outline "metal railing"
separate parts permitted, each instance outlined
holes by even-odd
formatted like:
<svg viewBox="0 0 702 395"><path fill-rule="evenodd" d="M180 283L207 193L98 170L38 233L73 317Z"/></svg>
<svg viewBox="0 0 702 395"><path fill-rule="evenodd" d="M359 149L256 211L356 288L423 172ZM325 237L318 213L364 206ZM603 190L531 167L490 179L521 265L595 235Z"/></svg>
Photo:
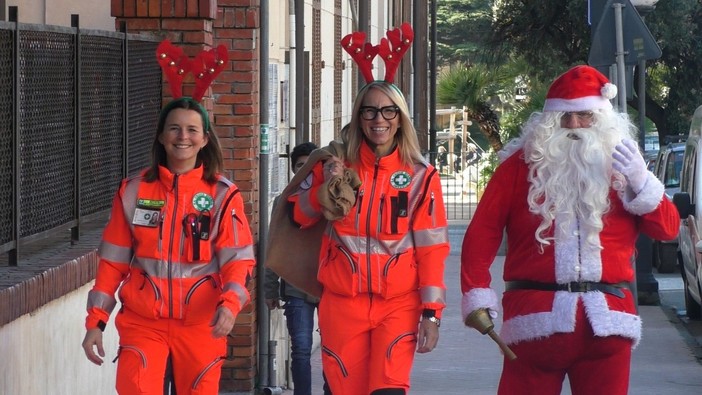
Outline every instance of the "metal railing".
<svg viewBox="0 0 702 395"><path fill-rule="evenodd" d="M486 159L481 157L477 158L470 158L461 160L456 154L438 153L431 153L430 157L436 158L433 164L437 169L441 176L442 191L447 219L452 220L464 220L471 219L474 213L476 207L482 195L482 190L484 186L482 171Z"/></svg>
<svg viewBox="0 0 702 395"><path fill-rule="evenodd" d="M80 29L77 15L72 15L72 27L63 27L17 23L17 7L10 7L9 22L0 22L0 203L0 252L8 252L8 265L16 266L20 259L20 247L35 240L43 239L70 228L72 241L78 240L80 224L96 216L106 215L120 180L146 166L161 104L161 71L154 56L159 37L104 31Z"/></svg>

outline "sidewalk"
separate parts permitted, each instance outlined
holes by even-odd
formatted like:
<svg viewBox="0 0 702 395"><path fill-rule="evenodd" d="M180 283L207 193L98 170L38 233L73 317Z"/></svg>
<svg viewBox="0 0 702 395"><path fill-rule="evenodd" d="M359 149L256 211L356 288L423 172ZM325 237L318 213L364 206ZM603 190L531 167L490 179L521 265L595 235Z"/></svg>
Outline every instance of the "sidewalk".
<svg viewBox="0 0 702 395"><path fill-rule="evenodd" d="M502 365L502 357L496 344L487 336L482 335L474 329L465 327L460 316L460 248L466 223L450 223L449 234L452 250L446 265L447 307L444 312L440 331L441 335L438 347L430 354L416 354L413 370L411 395L436 395L440 394L463 395L495 395ZM640 312L643 323L643 334L641 344L634 350L632 358L630 395L689 395L702 393L702 365L698 363L688 342L666 315L660 306L640 306ZM321 361L320 351L316 350L312 355L313 379L313 395L322 395ZM498 256L492 267L493 286L499 295L502 291L501 276L504 257ZM566 382L562 394L571 394ZM498 332L502 322L495 321ZM285 390L284 394L288 395L293 393Z"/></svg>

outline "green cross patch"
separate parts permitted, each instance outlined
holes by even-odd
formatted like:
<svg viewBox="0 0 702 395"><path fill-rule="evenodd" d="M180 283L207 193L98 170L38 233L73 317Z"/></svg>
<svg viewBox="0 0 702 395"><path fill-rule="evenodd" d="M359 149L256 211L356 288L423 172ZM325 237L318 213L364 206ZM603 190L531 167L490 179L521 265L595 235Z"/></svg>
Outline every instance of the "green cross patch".
<svg viewBox="0 0 702 395"><path fill-rule="evenodd" d="M214 204L213 198L209 195L200 191L199 193L195 194L192 201L193 206L196 210L201 212L204 211L209 211L213 208Z"/></svg>
<svg viewBox="0 0 702 395"><path fill-rule="evenodd" d="M411 178L410 174L405 171L396 171L390 178L391 186L397 189L401 189L405 188L411 184Z"/></svg>

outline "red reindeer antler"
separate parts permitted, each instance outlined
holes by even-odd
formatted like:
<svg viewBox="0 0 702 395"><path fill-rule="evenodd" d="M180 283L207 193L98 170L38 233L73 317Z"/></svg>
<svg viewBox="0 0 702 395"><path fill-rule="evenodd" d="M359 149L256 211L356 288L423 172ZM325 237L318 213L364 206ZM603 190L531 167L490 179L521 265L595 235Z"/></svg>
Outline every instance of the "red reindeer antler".
<svg viewBox="0 0 702 395"><path fill-rule="evenodd" d="M192 98L199 102L204 94L215 78L226 66L228 59L228 51L224 45L220 45L215 49L200 52L192 62L192 72L195 77L196 85Z"/></svg>
<svg viewBox="0 0 702 395"><path fill-rule="evenodd" d="M360 69L367 84L375 80L372 73L372 61L378 53L378 47L365 42L366 34L363 32L353 32L353 33L346 35L341 41L342 48L349 53Z"/></svg>
<svg viewBox="0 0 702 395"><path fill-rule="evenodd" d="M182 97L182 83L185 76L190 70L190 62L186 54L184 55L182 48L176 47L168 40L164 40L157 46L157 60L165 75L169 83L172 96L176 99Z"/></svg>
<svg viewBox="0 0 702 395"><path fill-rule="evenodd" d="M409 49L414 38L414 34L411 25L405 21L399 28L387 31L387 38L382 38L379 45L379 55L384 61L386 66L385 81L390 83L394 82L395 74L404 55Z"/></svg>
<svg viewBox="0 0 702 395"><path fill-rule="evenodd" d="M183 96L182 91L182 85L185 75L191 71L195 78L195 88L193 92L192 98L197 101L201 100L204 94L215 78L226 66L228 59L228 52L225 46L221 45L216 48L200 52L192 62L184 53L182 49L173 45L169 40L163 40L157 48L157 60L168 80L173 98L177 99Z"/></svg>

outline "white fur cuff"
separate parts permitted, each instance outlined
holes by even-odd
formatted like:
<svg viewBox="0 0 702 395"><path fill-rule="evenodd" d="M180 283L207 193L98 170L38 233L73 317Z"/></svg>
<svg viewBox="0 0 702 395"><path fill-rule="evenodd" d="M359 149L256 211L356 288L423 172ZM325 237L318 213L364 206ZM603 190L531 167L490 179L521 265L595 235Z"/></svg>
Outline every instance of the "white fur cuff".
<svg viewBox="0 0 702 395"><path fill-rule="evenodd" d="M491 318L495 319L499 310L497 295L493 289L489 288L476 288L463 294L462 301L462 317L464 322L469 314L474 311L481 308L488 308Z"/></svg>
<svg viewBox="0 0 702 395"><path fill-rule="evenodd" d="M656 209L662 200L665 189L663 185L654 174L649 171L646 182L640 193L631 199L629 193L620 193L623 205L626 210L631 213L639 216L650 213Z"/></svg>

